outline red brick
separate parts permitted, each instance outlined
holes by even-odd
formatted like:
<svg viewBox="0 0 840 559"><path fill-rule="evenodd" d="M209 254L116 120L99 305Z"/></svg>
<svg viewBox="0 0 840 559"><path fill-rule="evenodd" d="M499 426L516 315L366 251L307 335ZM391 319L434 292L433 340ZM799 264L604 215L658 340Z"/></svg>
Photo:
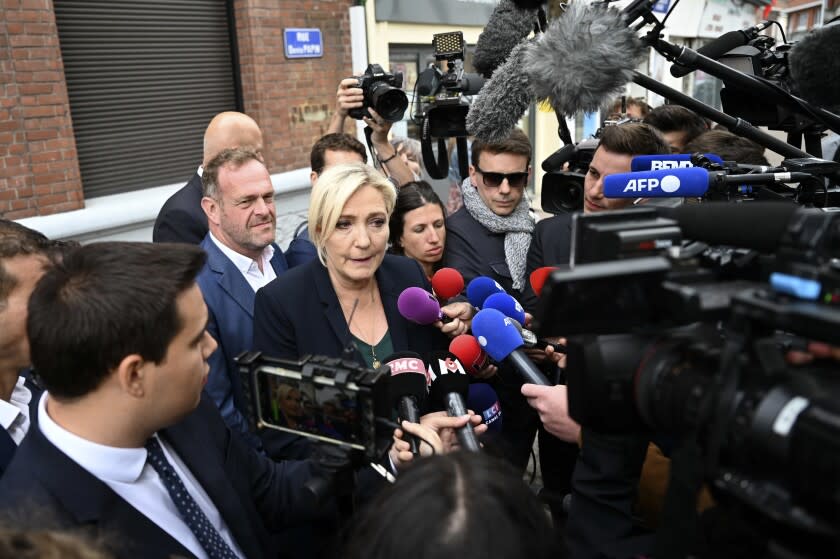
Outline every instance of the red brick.
<svg viewBox="0 0 840 559"><path fill-rule="evenodd" d="M15 211L0 212L4 218L12 220L16 220L31 217L38 215L35 208L29 208Z"/></svg>
<svg viewBox="0 0 840 559"><path fill-rule="evenodd" d="M49 94L53 93L54 84L40 83L35 84L20 84L18 89L21 95L30 95Z"/></svg>
<svg viewBox="0 0 840 559"><path fill-rule="evenodd" d="M54 130L33 130L27 134L28 139L33 140L39 140L55 138L58 136L58 131Z"/></svg>

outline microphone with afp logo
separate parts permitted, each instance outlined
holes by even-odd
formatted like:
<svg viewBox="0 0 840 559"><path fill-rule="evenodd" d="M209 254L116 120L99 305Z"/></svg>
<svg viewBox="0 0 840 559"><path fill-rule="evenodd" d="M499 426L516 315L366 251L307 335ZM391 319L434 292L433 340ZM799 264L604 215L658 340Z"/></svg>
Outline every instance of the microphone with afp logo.
<svg viewBox="0 0 840 559"><path fill-rule="evenodd" d="M709 187L709 172L705 169L697 167L669 169L653 171L622 173L610 175L604 178L604 196L608 198L667 197L699 197L704 195Z"/></svg>

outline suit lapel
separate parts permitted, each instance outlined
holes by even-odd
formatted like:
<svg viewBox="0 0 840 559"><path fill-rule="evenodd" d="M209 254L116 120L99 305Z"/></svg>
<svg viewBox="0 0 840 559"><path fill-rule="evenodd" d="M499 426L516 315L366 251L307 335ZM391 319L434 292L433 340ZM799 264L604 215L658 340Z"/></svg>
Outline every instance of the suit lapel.
<svg viewBox="0 0 840 559"><path fill-rule="evenodd" d="M312 265L315 287L322 305L325 319L330 326L340 347L344 347L348 343L351 338L351 333L345 319L344 314L330 280L328 272L326 267L315 261Z"/></svg>
<svg viewBox="0 0 840 559"><path fill-rule="evenodd" d="M129 534L131 542L137 542L133 549L128 549L136 556L193 555L166 532L110 489L106 484L89 473L50 443L35 426L27 436L28 449L21 448L21 452L26 452L31 455L27 460L40 483L62 504L63 509L74 516L77 525L96 525L98 531L104 534ZM118 538L115 545L127 540ZM146 549L145 553L138 548Z"/></svg>
<svg viewBox="0 0 840 559"><path fill-rule="evenodd" d="M376 272L377 281L385 313L392 344L394 351L399 351L408 347L408 338L406 326L406 320L400 315L397 304L399 295L398 289L394 284L391 277L387 274L382 272L382 265Z"/></svg>
<svg viewBox="0 0 840 559"><path fill-rule="evenodd" d="M208 256L207 265L214 273L215 278L221 289L242 308L249 317L253 318L253 312L255 293L243 276L230 259L222 253L208 235L201 244Z"/></svg>

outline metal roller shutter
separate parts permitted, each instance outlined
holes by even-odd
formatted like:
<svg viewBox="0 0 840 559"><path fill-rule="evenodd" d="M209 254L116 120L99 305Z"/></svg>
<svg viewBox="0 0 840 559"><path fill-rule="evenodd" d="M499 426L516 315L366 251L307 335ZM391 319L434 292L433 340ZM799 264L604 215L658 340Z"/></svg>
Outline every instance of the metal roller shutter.
<svg viewBox="0 0 840 559"><path fill-rule="evenodd" d="M229 2L223 0L54 0L54 5L84 192L87 198L186 181L201 161L204 129L214 114L226 110L236 110L241 105L236 73Z"/></svg>

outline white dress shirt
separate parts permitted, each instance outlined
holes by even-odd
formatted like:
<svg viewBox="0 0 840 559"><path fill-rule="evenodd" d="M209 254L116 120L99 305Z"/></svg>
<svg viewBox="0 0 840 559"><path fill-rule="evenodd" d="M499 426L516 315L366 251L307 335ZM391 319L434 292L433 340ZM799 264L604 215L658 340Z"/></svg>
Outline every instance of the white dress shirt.
<svg viewBox="0 0 840 559"><path fill-rule="evenodd" d="M182 519L177 508L153 466L147 462L147 450L143 448L120 448L101 445L82 438L66 430L51 419L46 410L46 400L49 393L44 392L38 407L38 426L49 441L72 460L104 483L128 503L166 532L198 558L207 559L207 555L197 538ZM245 556L234 540L231 533L211 499L172 448L162 438L158 439L166 457L183 482L185 487L223 539L240 558Z"/></svg>
<svg viewBox="0 0 840 559"><path fill-rule="evenodd" d="M25 379L22 377L18 377L17 382L14 388L9 401L0 399L0 424L8 433L16 445L19 445L29 429L30 423L30 419L29 415L30 411L29 405L32 397L31 391L25 385Z"/></svg>
<svg viewBox="0 0 840 559"><path fill-rule="evenodd" d="M274 247L270 244L266 246L260 256L262 265L262 272L256 261L231 249L219 241L211 232L209 234L212 241L233 263L242 274L248 283L255 292L276 278L276 274L270 262L274 254Z"/></svg>

